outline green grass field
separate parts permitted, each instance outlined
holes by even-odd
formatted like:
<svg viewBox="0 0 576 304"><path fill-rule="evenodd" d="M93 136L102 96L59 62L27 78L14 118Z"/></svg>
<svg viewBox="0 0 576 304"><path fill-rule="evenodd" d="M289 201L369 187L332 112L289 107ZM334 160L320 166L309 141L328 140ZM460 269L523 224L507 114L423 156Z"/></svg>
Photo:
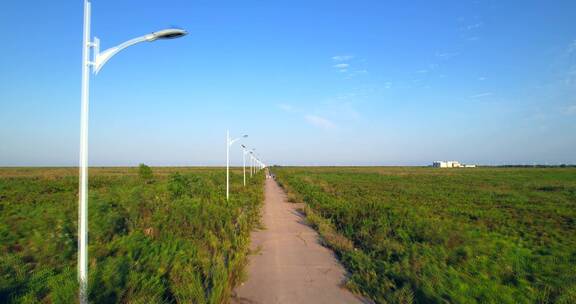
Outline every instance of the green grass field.
<svg viewBox="0 0 576 304"><path fill-rule="evenodd" d="M314 224L350 272L349 287L381 303L576 303L576 168L486 168L464 169L404 168L287 168L273 168L273 170L293 201L305 203L308 220Z"/></svg>
<svg viewBox="0 0 576 304"><path fill-rule="evenodd" d="M249 233L258 224L260 207L263 199L263 177L261 173L251 180L246 188L242 187L242 173L238 170L233 171L231 177L231 200L225 201L225 170L221 168L154 168L151 176L148 171L140 174L138 168L95 168L90 170L89 222L89 298L91 303L215 303L226 302L234 285L241 279L248 251ZM77 255L78 181L77 168L18 168L8 169L0 169L0 303L77 303L76 259Z"/></svg>

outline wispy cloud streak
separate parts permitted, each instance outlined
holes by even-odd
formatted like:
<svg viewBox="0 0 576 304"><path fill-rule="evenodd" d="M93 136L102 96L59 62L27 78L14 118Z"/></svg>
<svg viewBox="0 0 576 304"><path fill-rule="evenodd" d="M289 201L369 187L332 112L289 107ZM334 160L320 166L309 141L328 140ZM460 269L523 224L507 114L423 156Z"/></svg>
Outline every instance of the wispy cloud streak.
<svg viewBox="0 0 576 304"><path fill-rule="evenodd" d="M332 60L336 62L343 62L348 61L354 58L354 56L350 55L337 55L332 57Z"/></svg>
<svg viewBox="0 0 576 304"><path fill-rule="evenodd" d="M313 115L309 114L305 116L305 120L310 124L325 130L334 129L336 126L333 122L325 118L315 115Z"/></svg>
<svg viewBox="0 0 576 304"><path fill-rule="evenodd" d="M490 92L486 92L484 93L476 94L468 97L474 99L481 98L491 96L494 94Z"/></svg>

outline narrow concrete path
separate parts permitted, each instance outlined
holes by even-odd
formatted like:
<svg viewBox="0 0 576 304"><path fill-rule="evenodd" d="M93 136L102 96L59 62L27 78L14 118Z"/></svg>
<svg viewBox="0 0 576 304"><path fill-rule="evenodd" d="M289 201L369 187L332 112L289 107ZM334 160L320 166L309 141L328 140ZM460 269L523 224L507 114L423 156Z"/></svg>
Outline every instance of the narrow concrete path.
<svg viewBox="0 0 576 304"><path fill-rule="evenodd" d="M263 219L264 229L252 233L251 240L251 249L256 252L249 257L248 274L247 282L235 289L231 302L235 304L256 303L262 304L283 303L291 304L308 303L366 303L362 299L354 295L341 286L345 278L345 271L331 251L319 244L319 237L315 230L306 225L295 204L288 203L284 192L273 179L267 179L265 187L265 199L263 211Z"/></svg>

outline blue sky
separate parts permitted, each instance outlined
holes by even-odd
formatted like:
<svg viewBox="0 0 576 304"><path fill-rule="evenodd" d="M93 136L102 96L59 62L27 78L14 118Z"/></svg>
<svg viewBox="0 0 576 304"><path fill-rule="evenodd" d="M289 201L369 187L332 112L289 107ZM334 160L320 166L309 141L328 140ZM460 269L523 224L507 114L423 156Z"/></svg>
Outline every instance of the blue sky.
<svg viewBox="0 0 576 304"><path fill-rule="evenodd" d="M522 163L576 163L576 1L179 1L93 0L92 34L99 37L103 48L111 47L133 37L174 25L189 30L187 38L136 45L113 58L91 82L90 165L219 165L225 162L225 130L230 129L232 135L250 134L245 143L256 148L267 163L306 165L415 165L450 159L483 164ZM74 166L78 163L82 20L82 0L72 1L4 1L0 11L0 166ZM231 150L234 164L242 162L238 145Z"/></svg>

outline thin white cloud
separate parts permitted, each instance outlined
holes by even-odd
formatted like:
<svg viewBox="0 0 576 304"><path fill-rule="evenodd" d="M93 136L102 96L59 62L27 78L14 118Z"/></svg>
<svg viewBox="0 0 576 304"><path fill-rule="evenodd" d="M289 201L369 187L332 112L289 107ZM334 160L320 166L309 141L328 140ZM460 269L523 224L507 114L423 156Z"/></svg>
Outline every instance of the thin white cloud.
<svg viewBox="0 0 576 304"><path fill-rule="evenodd" d="M476 94L469 97L470 98L479 98L491 96L494 94L490 92L486 92L484 93Z"/></svg>
<svg viewBox="0 0 576 304"><path fill-rule="evenodd" d="M305 120L310 124L317 127L327 130L330 129L334 129L336 126L333 122L325 118L315 115L310 115L310 114L305 116Z"/></svg>
<svg viewBox="0 0 576 304"><path fill-rule="evenodd" d="M337 55L332 57L332 60L336 62L342 62L351 60L355 57L351 55Z"/></svg>
<svg viewBox="0 0 576 304"><path fill-rule="evenodd" d="M576 104L572 105L571 105L566 108L566 114L572 115L576 115Z"/></svg>
<svg viewBox="0 0 576 304"><path fill-rule="evenodd" d="M369 74L368 70L363 68L358 68L351 64L351 60L355 58L355 56L349 55L338 55L332 57L333 63L332 67L338 72L342 74L346 80L348 80L360 76ZM354 63L361 63L365 60L355 60Z"/></svg>
<svg viewBox="0 0 576 304"><path fill-rule="evenodd" d="M441 59L445 59L446 60L450 59L459 55L461 53L455 52L445 52L441 53L436 53L435 56Z"/></svg>
<svg viewBox="0 0 576 304"><path fill-rule="evenodd" d="M334 68L341 69L347 69L350 65L346 63L339 63L341 64L337 64L333 65Z"/></svg>
<svg viewBox="0 0 576 304"><path fill-rule="evenodd" d="M463 29L468 31L480 28L484 25L483 24L482 22L476 22L478 23L471 24L465 27L465 28Z"/></svg>

